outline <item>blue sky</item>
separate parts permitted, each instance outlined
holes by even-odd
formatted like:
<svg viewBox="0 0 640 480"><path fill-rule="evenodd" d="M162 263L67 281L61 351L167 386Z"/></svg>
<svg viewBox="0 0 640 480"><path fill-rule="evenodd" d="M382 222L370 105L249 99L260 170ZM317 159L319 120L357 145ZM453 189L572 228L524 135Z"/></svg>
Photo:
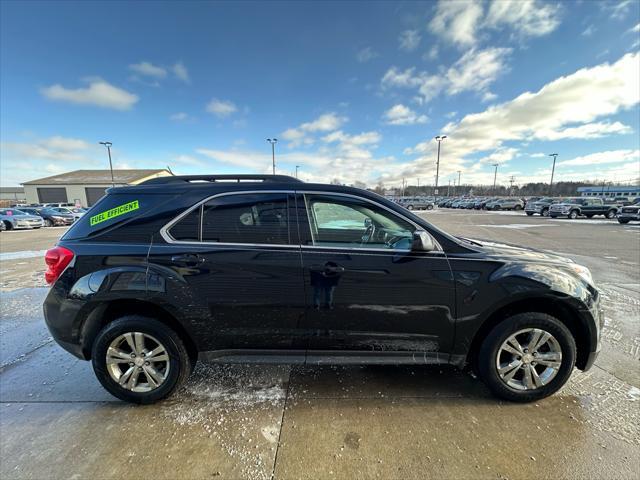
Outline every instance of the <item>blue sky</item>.
<svg viewBox="0 0 640 480"><path fill-rule="evenodd" d="M441 2L161 2L34 2L4 1L0 3L0 184L9 185L74 169L107 167L106 154L97 141L112 140L116 168L170 168L177 173L271 172L269 137L277 137L278 173L292 173L298 164L303 180L398 185L405 179L411 184L434 184L436 134L448 135L442 146L439 184L446 184L462 171L462 182L492 183L494 163L499 163L498 182L548 181L551 163L547 154L558 153L557 180L632 181L640 176L640 2L561 2L489 0Z"/></svg>

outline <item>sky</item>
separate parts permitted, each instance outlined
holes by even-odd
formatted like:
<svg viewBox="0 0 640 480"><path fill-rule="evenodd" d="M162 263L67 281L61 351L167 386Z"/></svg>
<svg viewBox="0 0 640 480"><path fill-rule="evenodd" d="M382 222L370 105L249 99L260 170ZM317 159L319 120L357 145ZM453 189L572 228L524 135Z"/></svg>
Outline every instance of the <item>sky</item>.
<svg viewBox="0 0 640 480"><path fill-rule="evenodd" d="M552 163L549 153L558 153L554 180L579 180L637 182L640 177L640 4L637 0L554 2L535 0L510 0L407 2L102 2L0 1L0 185L7 186L71 170L109 168L106 152L99 141L112 141L114 168L170 168L176 174L271 173L271 148L266 138L276 138L276 173L294 174L297 164L301 180L352 184L361 181L369 186L434 185L436 170L436 135L448 136L441 144L439 185L457 181L459 170L463 184L492 184L495 164L499 164L497 184L549 181Z"/></svg>

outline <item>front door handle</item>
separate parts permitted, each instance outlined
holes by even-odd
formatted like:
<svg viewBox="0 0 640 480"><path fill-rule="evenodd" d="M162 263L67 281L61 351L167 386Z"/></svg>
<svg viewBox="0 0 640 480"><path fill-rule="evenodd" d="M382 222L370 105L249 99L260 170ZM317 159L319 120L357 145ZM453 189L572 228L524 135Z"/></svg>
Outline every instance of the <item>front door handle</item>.
<svg viewBox="0 0 640 480"><path fill-rule="evenodd" d="M171 256L171 263L181 266L185 266L192 267L202 263L206 260L205 259L195 254L185 254L181 255Z"/></svg>

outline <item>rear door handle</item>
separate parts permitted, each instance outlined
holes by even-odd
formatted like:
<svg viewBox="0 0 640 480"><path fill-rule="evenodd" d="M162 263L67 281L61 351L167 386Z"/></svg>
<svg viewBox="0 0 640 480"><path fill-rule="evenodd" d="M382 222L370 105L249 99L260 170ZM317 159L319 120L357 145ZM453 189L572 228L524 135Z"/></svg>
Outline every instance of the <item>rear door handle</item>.
<svg viewBox="0 0 640 480"><path fill-rule="evenodd" d="M333 264L326 264L324 267L324 272L327 273L333 274L338 273L343 273L345 270L345 268L341 266Z"/></svg>
<svg viewBox="0 0 640 480"><path fill-rule="evenodd" d="M171 256L171 263L182 266L195 266L204 262L205 259L195 254L185 254L181 255Z"/></svg>

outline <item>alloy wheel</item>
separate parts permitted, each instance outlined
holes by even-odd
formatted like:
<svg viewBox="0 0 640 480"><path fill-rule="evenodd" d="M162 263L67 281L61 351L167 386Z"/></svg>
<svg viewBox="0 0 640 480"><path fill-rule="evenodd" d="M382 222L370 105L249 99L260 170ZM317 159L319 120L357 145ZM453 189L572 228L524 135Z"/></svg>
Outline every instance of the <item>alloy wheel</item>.
<svg viewBox="0 0 640 480"><path fill-rule="evenodd" d="M115 338L110 344L106 353L106 362L107 370L111 378L123 388L135 392L148 392L154 390L162 385L168 376L170 365L168 351L155 337L141 332L127 332Z"/></svg>
<svg viewBox="0 0 640 480"><path fill-rule="evenodd" d="M553 335L544 330L536 328L527 328L514 333L505 340L497 351L496 366L500 379L508 386L517 390L534 390L543 387L553 380L558 373L562 363L562 350L560 344Z"/></svg>

